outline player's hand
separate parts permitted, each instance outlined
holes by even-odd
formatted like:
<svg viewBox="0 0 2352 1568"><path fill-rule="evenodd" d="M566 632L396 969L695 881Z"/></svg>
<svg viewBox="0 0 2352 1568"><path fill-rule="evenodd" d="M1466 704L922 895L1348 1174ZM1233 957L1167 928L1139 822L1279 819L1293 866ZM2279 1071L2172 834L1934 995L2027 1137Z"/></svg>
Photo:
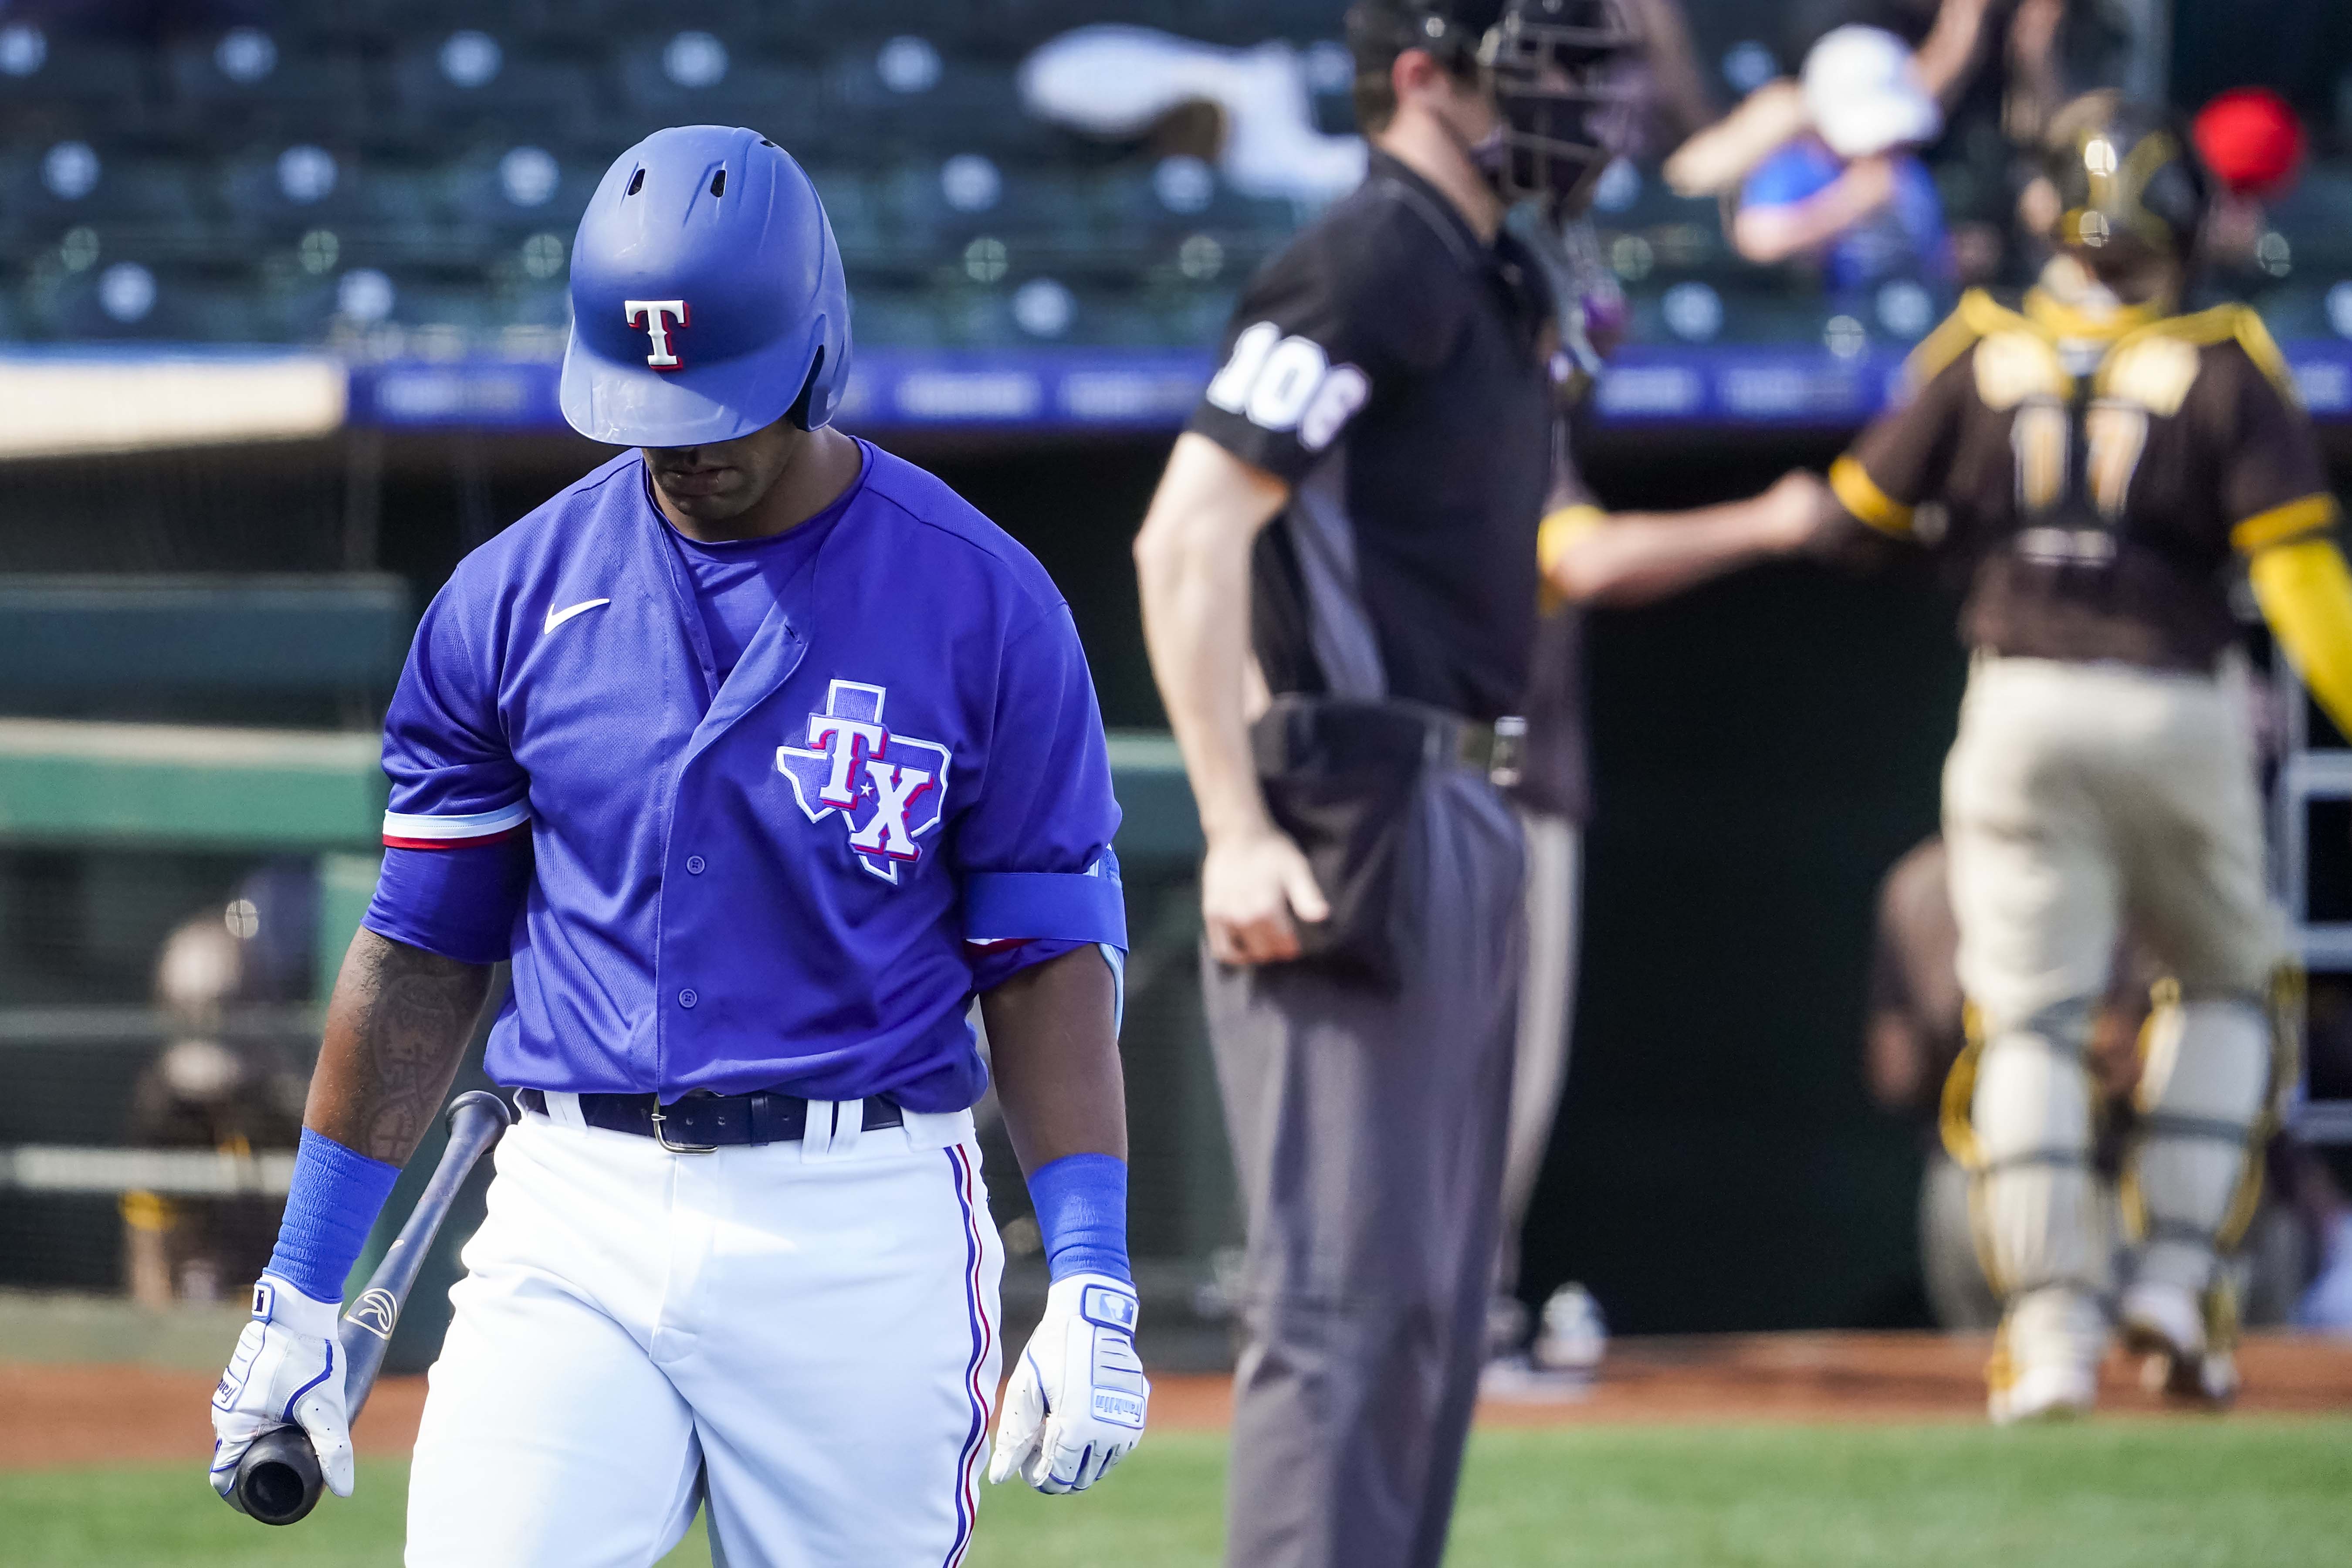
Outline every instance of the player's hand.
<svg viewBox="0 0 2352 1568"><path fill-rule="evenodd" d="M1329 908L1304 853L1287 837L1270 825L1240 837L1211 840L1204 858L1202 876L1202 913L1211 954L1226 964L1255 964L1294 960L1301 952L1294 920L1316 924L1328 918Z"/></svg>
<svg viewBox="0 0 2352 1568"><path fill-rule="evenodd" d="M1794 553L1812 544L1836 507L1835 498L1824 480L1809 469L1798 468L1786 474L1758 499L1767 548L1778 553Z"/></svg>
<svg viewBox="0 0 2352 1568"><path fill-rule="evenodd" d="M257 1436L289 1423L299 1425L310 1438L328 1488L340 1497L352 1496L355 1475L346 1411L343 1358L336 1338L340 1303L316 1301L277 1275L264 1274L254 1288L253 1310L212 1400L215 1444L209 1474L214 1489L226 1498L233 1487L238 1462Z"/></svg>
<svg viewBox="0 0 2352 1568"><path fill-rule="evenodd" d="M1140 1443L1150 1389L1131 1340L1139 1307L1132 1286L1098 1274L1072 1274L1051 1286L1045 1313L1011 1377L995 1439L989 1479L1001 1484L1016 1472L1035 1489L1051 1495L1084 1490Z"/></svg>

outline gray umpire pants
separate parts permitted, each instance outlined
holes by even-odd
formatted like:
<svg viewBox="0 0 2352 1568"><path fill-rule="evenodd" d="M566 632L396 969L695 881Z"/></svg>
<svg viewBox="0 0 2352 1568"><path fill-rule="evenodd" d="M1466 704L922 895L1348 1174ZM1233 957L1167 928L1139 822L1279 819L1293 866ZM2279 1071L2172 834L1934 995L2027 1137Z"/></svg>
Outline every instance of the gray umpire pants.
<svg viewBox="0 0 2352 1568"><path fill-rule="evenodd" d="M1236 1375L1226 1563L1237 1568L1434 1568L1441 1559L1483 1359L1485 1314L1495 1255L1522 955L1522 837L1511 809L1481 775L1451 766L1427 772L1414 794L1400 894L1406 914L1402 985L1378 992L1300 963L1235 969L1203 959L1209 1025L1248 1230L1241 1312L1245 1342Z"/></svg>

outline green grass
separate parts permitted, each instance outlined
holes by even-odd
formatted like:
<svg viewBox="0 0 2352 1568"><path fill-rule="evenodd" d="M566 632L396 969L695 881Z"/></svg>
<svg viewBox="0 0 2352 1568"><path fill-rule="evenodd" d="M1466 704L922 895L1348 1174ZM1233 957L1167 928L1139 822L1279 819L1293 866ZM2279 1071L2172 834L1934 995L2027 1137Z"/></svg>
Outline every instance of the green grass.
<svg viewBox="0 0 2352 1568"><path fill-rule="evenodd" d="M1976 1427L1614 1427L1483 1434L1473 1446L1451 1561L1477 1568L1939 1568L1993 1563L2001 1568L2336 1568L2352 1539L2352 1419L2239 1419L2207 1422L2108 1422L2000 1434ZM398 1563L403 1467L362 1464L359 1495L289 1531L267 1531L222 1509L190 1466L0 1475L0 1557L14 1568L388 1567ZM1001 1488L990 1489L971 1568L1160 1568L1216 1561L1225 1447L1219 1437L1166 1433L1156 1436L1097 1494L1053 1500ZM670 1563L708 1561L692 1542Z"/></svg>

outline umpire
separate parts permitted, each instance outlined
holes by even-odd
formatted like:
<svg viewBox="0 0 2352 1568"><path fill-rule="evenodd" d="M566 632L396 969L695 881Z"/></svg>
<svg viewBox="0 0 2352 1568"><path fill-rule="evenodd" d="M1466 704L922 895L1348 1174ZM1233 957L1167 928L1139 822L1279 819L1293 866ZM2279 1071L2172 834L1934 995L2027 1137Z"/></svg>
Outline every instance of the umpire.
<svg viewBox="0 0 2352 1568"><path fill-rule="evenodd" d="M1517 198L1579 204L1606 160L1593 121L1614 101L1613 68L1636 34L1613 0L1360 0L1349 13L1359 117L1373 145L1366 181L1271 261L1246 289L1204 401L1175 448L1136 544L1150 653L1207 836L1202 886L1209 1022L1249 1229L1226 1552L1237 1566L1436 1564L1441 1556L1476 1385L1496 1231L1521 949L1522 835L1502 792L1515 780L1538 600L1538 528L1551 474L1553 306L1538 264L1501 226Z"/></svg>

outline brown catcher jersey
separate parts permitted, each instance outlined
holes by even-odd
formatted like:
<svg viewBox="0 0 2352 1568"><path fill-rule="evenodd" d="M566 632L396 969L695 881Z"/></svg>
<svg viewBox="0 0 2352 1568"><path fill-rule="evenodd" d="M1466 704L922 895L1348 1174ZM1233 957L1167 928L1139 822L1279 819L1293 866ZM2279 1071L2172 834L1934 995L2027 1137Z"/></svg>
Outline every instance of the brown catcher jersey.
<svg viewBox="0 0 2352 1568"><path fill-rule="evenodd" d="M2231 556L2330 527L2334 514L2321 457L2280 354L2252 310L2231 304L2191 315L2146 319L2120 332L2095 338L2062 303L2036 290L2018 313L1974 291L1913 356L1911 401L1875 422L1830 472L1831 486L1852 517L1884 533L1931 542L1967 560L1972 576L1961 629L1969 646L2005 655L2077 660L2114 659L2158 668L2207 669L2237 633L2227 596ZM1943 509L1941 537L1920 525L1928 502Z"/></svg>

